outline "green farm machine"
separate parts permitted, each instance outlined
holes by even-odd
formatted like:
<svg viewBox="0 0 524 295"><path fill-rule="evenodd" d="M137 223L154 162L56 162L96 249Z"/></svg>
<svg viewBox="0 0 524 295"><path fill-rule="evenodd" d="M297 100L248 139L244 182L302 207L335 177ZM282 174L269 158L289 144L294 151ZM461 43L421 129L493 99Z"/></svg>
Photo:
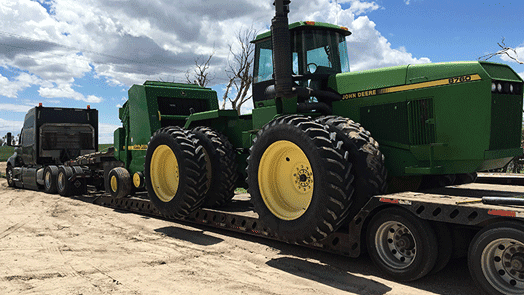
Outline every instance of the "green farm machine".
<svg viewBox="0 0 524 295"><path fill-rule="evenodd" d="M247 187L259 222L279 239L291 243L315 245L352 221L358 229L355 249L360 249L359 236L372 229L378 234L366 242L377 245L368 249L375 262L390 275L400 280L413 280L425 275L434 267L437 258L426 259L422 251L426 241L436 241L435 232L440 236L447 232L442 225L434 226L403 209L390 208L377 215L378 209L362 209L375 195L473 182L477 171L501 168L514 157L522 154L521 139L523 100L523 80L507 65L481 61L409 65L350 73L345 37L351 34L347 28L319 22L299 22L288 24L289 0L275 1L276 12L270 31L259 35L253 41L255 49L252 114L239 115L236 110L220 110L215 90L195 85L149 81L130 87L128 100L118 112L123 125L115 131L113 158L109 161L106 154L96 153L65 163L59 170L64 176L57 175L58 168L46 169L45 163L35 164L31 171L40 182L65 188L64 179L103 179L106 190L115 198L122 198L141 190L146 191L151 202L165 217L186 218L201 208L219 209L230 201L237 187ZM406 248L391 257L398 247L382 243L380 238L389 239L389 232L397 232ZM13 174L13 167L22 165L14 157L10 160L11 176L18 180L9 184L23 183L21 177ZM432 236L422 241L412 224L424 229L418 233ZM524 290L524 267L519 281L516 290ZM435 219L443 209L436 209L427 219ZM360 216L369 216L361 226ZM416 214L421 214L425 207L418 207ZM417 257L413 243L419 243Z"/></svg>

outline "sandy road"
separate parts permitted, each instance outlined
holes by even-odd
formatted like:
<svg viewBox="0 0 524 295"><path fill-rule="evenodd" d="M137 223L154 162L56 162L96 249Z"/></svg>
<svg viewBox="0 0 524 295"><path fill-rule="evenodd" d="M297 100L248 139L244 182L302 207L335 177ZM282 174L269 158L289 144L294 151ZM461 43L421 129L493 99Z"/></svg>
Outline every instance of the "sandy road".
<svg viewBox="0 0 524 295"><path fill-rule="evenodd" d="M464 259L456 260L441 272L418 281L404 284L391 281L381 275L367 256L356 259L347 258L282 243L211 228L188 225L114 210L89 203L89 198L66 198L41 192L8 188L6 180L2 178L0 184L0 289L2 294L287 294L480 294L471 281Z"/></svg>

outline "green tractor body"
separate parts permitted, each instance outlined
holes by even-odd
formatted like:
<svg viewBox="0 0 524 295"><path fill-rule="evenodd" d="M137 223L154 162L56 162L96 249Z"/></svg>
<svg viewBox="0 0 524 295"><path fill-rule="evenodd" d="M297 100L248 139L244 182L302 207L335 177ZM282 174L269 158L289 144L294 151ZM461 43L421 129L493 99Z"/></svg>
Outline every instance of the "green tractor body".
<svg viewBox="0 0 524 295"><path fill-rule="evenodd" d="M144 170L144 157L151 134L164 126L179 126L188 129L198 126L208 126L225 135L238 151L238 172L245 176L246 159L256 132L273 119L286 114L301 114L317 117L323 115L338 115L361 123L379 143L390 176L453 174L469 173L503 167L515 156L522 154L520 142L523 103L522 80L508 65L486 62L456 62L398 66L350 73L345 39L350 33L346 28L319 22L297 22L289 25L293 85L310 91L286 98L276 97L271 32L261 34L254 40L255 52L252 114L240 115L234 110L219 110L216 91L196 85L148 81L131 87L128 100L118 114L124 126L115 131L115 157L124 163L131 175ZM243 177L239 177L239 185L243 184Z"/></svg>

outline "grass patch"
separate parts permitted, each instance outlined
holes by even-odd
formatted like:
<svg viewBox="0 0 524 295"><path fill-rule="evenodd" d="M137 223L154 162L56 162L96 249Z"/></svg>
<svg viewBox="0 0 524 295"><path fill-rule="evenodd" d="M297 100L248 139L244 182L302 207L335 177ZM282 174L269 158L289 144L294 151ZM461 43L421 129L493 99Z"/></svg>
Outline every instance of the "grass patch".
<svg viewBox="0 0 524 295"><path fill-rule="evenodd" d="M14 147L6 146L0 146L0 162L2 162L7 161L7 160L14 152Z"/></svg>

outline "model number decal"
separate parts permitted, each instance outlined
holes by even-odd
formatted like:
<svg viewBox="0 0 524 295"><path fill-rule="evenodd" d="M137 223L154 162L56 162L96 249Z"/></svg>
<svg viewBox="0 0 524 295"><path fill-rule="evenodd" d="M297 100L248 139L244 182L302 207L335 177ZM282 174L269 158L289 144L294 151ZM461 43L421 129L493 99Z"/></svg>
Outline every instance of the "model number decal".
<svg viewBox="0 0 524 295"><path fill-rule="evenodd" d="M463 82L467 82L471 81L471 75L462 75L464 76L452 77L448 79L449 83L450 84L454 84Z"/></svg>

